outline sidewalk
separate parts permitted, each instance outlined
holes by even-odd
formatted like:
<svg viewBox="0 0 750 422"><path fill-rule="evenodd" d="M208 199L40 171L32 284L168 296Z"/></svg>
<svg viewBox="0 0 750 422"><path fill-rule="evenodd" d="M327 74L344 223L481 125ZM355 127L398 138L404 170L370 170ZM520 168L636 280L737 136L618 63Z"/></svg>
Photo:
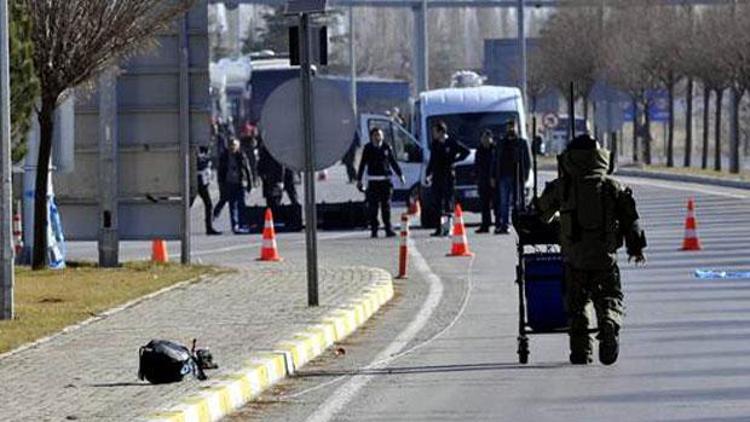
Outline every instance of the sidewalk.
<svg viewBox="0 0 750 422"><path fill-rule="evenodd" d="M31 349L0 359L0 421L87 420L130 421L142 418L171 406L205 386L192 378L176 384L153 386L137 380L138 348L153 338L171 339L188 344L193 337L198 339L199 347L209 347L221 369L209 372L209 377L214 379L241 369L253 352L270 350L277 344L339 306L345 305L361 295L362 291L388 274L380 270L363 267L320 270L320 308L307 308L305 273L258 265L254 271L243 270L171 291Z"/></svg>

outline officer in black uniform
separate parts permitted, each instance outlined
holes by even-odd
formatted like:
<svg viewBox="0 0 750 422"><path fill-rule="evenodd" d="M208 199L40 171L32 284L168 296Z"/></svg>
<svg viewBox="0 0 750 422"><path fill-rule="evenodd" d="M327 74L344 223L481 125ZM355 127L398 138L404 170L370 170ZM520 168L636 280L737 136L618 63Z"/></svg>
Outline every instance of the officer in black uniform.
<svg viewBox="0 0 750 422"><path fill-rule="evenodd" d="M393 190L391 179L393 172L397 174L402 184L406 183L404 177L391 148L384 140L384 132L378 128L373 128L369 134L371 142L364 147L357 175L357 187L361 190L363 186L362 179L364 175L365 168L367 168L368 184L366 195L370 215L371 237L376 238L379 225L377 215L380 207L385 230L386 237L395 237L395 233L392 229L390 217L391 209L391 198Z"/></svg>
<svg viewBox="0 0 750 422"><path fill-rule="evenodd" d="M488 233L492 222L492 209L497 197L494 187L493 162L495 151L495 143L492 131L486 128L482 133L480 143L476 150L475 163L475 170L477 177L477 185L481 208L481 224L476 233ZM495 215L496 221L499 216Z"/></svg>
<svg viewBox="0 0 750 422"><path fill-rule="evenodd" d="M454 164L467 158L471 151L461 143L448 136L448 128L445 122L440 121L433 125L431 131L432 139L430 159L426 171L426 176L428 183L432 188L435 209L440 212L442 217L452 218L455 186L455 179ZM443 225L438 225L437 229L433 236L447 236L450 231L444 229Z"/></svg>
<svg viewBox="0 0 750 422"><path fill-rule="evenodd" d="M198 150L196 159L197 181L197 192L201 199L204 205L204 211L205 229L207 235L219 235L222 233L214 229L213 224L213 205L209 191L212 175L212 161L210 156L208 147L202 146Z"/></svg>
<svg viewBox="0 0 750 422"><path fill-rule="evenodd" d="M266 206L271 209L272 213L278 218L279 214L278 210L281 203L283 193L284 171L284 167L270 154L262 140L259 141L259 153L258 172L262 181L262 188L263 196L266 201Z"/></svg>

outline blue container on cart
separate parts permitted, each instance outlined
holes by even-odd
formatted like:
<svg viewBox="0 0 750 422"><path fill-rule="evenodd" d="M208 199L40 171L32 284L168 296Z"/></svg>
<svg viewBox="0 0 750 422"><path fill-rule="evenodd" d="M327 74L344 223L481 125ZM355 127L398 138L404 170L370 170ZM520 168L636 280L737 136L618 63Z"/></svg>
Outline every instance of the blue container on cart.
<svg viewBox="0 0 750 422"><path fill-rule="evenodd" d="M523 255L527 324L532 330L540 332L560 330L568 328L568 318L564 302L564 265L561 253L535 253Z"/></svg>

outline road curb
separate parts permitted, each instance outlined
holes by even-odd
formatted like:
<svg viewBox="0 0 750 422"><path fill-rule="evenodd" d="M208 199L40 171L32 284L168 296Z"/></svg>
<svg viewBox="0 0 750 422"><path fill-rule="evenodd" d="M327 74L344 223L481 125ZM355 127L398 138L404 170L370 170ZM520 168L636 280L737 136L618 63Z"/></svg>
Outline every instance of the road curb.
<svg viewBox="0 0 750 422"><path fill-rule="evenodd" d="M750 182L745 182L737 180L723 179L704 176L677 174L644 170L629 168L620 168L616 171L616 175L628 177L636 177L679 182L700 184L707 185L730 188L750 190Z"/></svg>
<svg viewBox="0 0 750 422"><path fill-rule="evenodd" d="M360 295L346 304L331 310L316 322L310 324L304 329L277 343L272 350L253 353L244 368L234 373L222 376L203 388L201 392L183 400L178 404L166 410L156 412L145 419L150 422L203 422L216 421L228 415L258 397L272 385L292 374L298 369L323 353L328 347L350 335L361 326L382 306L392 299L394 292L392 277L387 271L371 269L371 284L363 289Z"/></svg>

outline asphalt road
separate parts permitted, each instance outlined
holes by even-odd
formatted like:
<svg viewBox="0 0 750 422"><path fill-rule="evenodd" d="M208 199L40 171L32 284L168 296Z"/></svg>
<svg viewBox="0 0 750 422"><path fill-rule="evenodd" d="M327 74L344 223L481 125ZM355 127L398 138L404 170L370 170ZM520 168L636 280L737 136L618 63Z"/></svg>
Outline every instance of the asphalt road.
<svg viewBox="0 0 750 422"><path fill-rule="evenodd" d="M415 230L409 280L397 281L397 297L358 333L345 342L338 354L330 352L229 419L237 421L394 421L569 420L738 421L750 418L750 280L698 280L692 276L695 268L750 269L747 250L750 245L750 192L634 179L626 181L634 187L650 242L648 267L637 269L622 262L627 309L620 359L615 366L571 367L567 362L567 338L563 335L532 336L530 365L518 365L516 356L517 290L513 281L516 258L513 236L476 235L470 230L469 242L476 258L446 258L451 240L430 238L425 231ZM366 232L320 234L320 265L370 265L396 270L396 241L389 239L370 240ZM204 237L194 228L195 259L226 265L251 265L260 248L258 236ZM680 252L686 201L691 195L696 197L699 226L704 252ZM304 267L304 235L292 234L278 238L285 267ZM148 255L148 245L134 242L123 248L123 257ZM92 258L93 244L70 245L72 256ZM334 197L344 191L337 175L334 179L319 186ZM200 221L198 206L194 221Z"/></svg>
<svg viewBox="0 0 750 422"><path fill-rule="evenodd" d="M516 288L513 282L515 257L513 236L471 235L470 240L476 259L446 258L447 241L430 239L425 232L416 232L414 244L427 265L398 287L401 296L365 330L343 345L346 355L330 354L304 369L297 377L283 383L258 402L238 413L232 420L356 421L515 420L534 421L629 420L668 421L749 420L750 408L750 280L699 280L692 277L695 268L749 269L750 224L746 214L750 200L748 192L629 179L635 189L650 240L648 267L640 269L622 263L627 306L620 361L614 366L571 367L567 362L567 338L563 335L532 336L530 365L516 364ZM696 196L700 231L704 252L680 252L687 197ZM429 305L438 289L443 289L436 307Z"/></svg>

